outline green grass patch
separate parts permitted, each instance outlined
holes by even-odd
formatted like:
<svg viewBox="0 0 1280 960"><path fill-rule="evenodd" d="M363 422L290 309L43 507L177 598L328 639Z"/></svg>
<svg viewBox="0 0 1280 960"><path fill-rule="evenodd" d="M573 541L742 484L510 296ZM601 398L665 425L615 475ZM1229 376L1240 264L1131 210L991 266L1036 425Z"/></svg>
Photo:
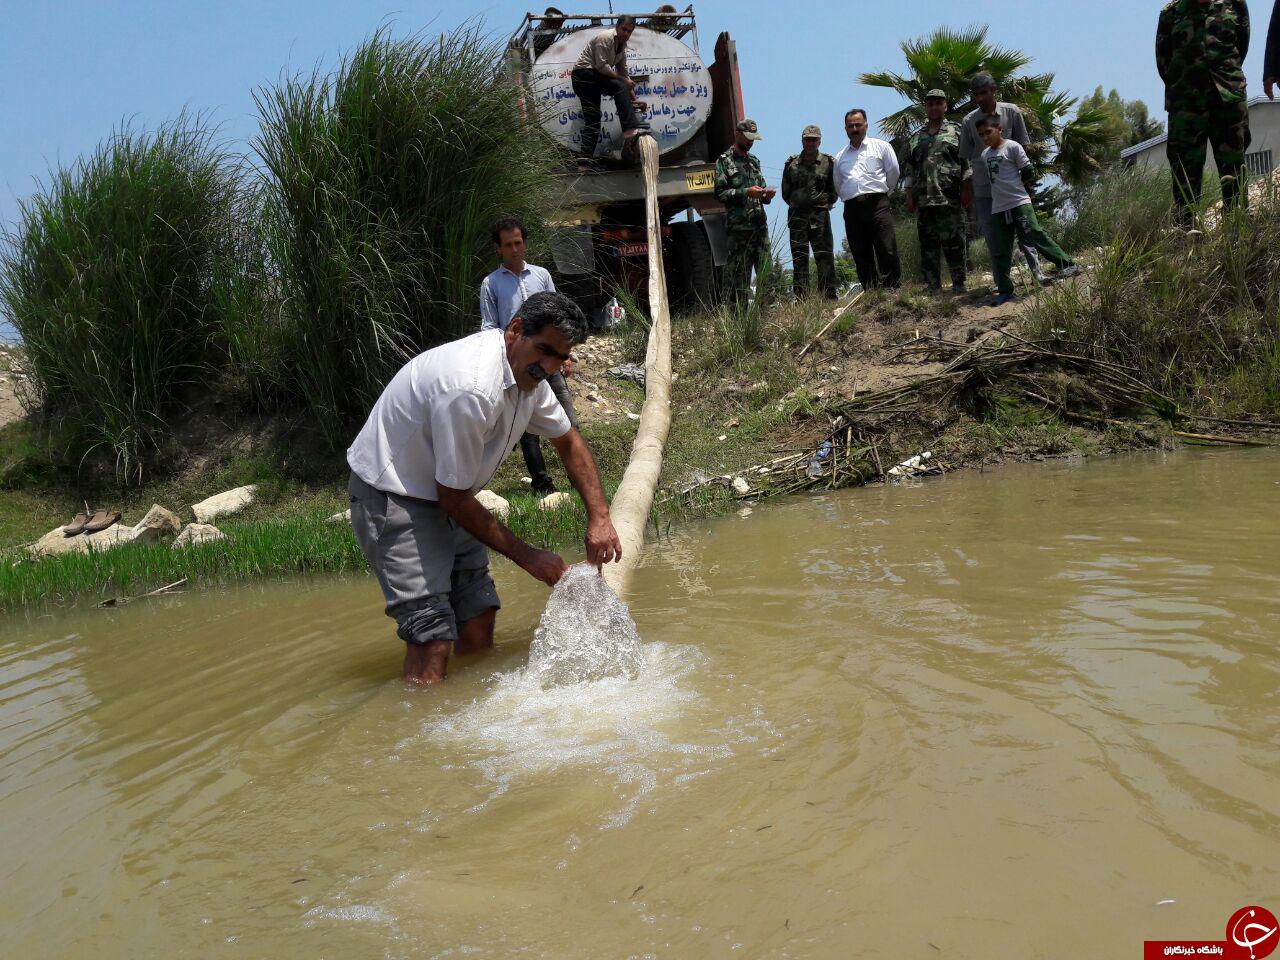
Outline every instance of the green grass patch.
<svg viewBox="0 0 1280 960"><path fill-rule="evenodd" d="M176 550L167 545L129 545L90 555L64 555L32 559L13 554L0 563L0 608L12 609L135 596L182 579L204 587L275 576L356 571L365 569L365 563L349 527L315 518L296 518L275 521L226 523L222 528L230 539Z"/></svg>
<svg viewBox="0 0 1280 960"><path fill-rule="evenodd" d="M71 554L33 558L21 549L0 550L0 609L8 611L136 596L184 579L189 587L205 589L254 580L316 574L368 573L368 568L348 523L328 521L332 501L317 513L304 499L288 501L289 516L247 520L244 515L218 524L228 539L174 550L170 544L131 544L95 554ZM572 549L585 536L586 514L579 499L559 511L542 511L531 494L513 495L508 524L517 535L543 549Z"/></svg>

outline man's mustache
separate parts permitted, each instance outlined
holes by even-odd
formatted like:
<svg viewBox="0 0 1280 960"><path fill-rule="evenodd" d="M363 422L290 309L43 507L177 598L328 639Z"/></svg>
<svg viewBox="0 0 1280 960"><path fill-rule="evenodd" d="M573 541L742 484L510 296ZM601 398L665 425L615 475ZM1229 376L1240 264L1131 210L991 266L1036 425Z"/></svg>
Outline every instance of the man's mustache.
<svg viewBox="0 0 1280 960"><path fill-rule="evenodd" d="M526 369L526 374L536 381L542 381L548 376L543 368L538 364L531 364Z"/></svg>

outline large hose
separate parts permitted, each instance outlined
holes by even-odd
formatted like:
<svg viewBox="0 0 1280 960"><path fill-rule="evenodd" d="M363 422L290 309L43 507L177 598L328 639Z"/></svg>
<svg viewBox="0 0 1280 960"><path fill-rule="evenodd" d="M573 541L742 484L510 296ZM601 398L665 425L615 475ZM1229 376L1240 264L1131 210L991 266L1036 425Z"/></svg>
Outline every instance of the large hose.
<svg viewBox="0 0 1280 960"><path fill-rule="evenodd" d="M604 566L604 579L620 596L624 593L632 570L639 560L650 510L660 477L665 443L670 427L671 346L668 301L662 250L662 238L657 196L658 148L654 138L641 134L637 146L641 157L645 188L648 243L649 297L651 320L645 363L645 398L629 463L611 504L611 515L622 544L622 561Z"/></svg>

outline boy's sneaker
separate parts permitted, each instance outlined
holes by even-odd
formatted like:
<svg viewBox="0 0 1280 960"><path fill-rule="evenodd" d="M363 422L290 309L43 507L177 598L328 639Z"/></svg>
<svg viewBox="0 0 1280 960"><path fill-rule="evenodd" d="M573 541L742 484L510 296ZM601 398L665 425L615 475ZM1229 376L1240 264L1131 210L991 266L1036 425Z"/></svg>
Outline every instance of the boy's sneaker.
<svg viewBox="0 0 1280 960"><path fill-rule="evenodd" d="M1083 271L1082 267L1073 263L1066 267L1060 269L1056 275L1056 279L1063 280L1080 275Z"/></svg>
<svg viewBox="0 0 1280 960"><path fill-rule="evenodd" d="M999 307L1017 300L1016 295L1011 293L1000 293L991 304L992 307Z"/></svg>

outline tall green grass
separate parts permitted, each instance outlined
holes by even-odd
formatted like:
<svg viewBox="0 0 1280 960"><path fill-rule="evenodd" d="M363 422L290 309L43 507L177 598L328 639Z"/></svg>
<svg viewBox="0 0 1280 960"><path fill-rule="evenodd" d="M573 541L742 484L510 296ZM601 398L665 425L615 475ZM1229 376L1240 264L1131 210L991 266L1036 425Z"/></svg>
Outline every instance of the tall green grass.
<svg viewBox="0 0 1280 960"><path fill-rule="evenodd" d="M1070 194L1070 211L1059 239L1065 251L1074 252L1118 242L1124 245L1150 243L1172 223L1173 205L1171 179L1168 169L1161 170L1140 165L1127 169L1112 169L1085 186L1073 189Z"/></svg>
<svg viewBox="0 0 1280 960"><path fill-rule="evenodd" d="M1204 233L1191 238L1168 228L1169 194L1124 188L1135 180L1122 173L1105 189L1111 209L1106 216L1117 232L1105 246L1086 283L1056 287L1029 307L1028 319L1036 336L1070 342L1071 349L1084 350L1134 366L1150 384L1198 410L1275 416L1280 414L1280 263L1280 197L1273 186L1255 199L1252 210L1208 211L1203 216Z"/></svg>
<svg viewBox="0 0 1280 960"><path fill-rule="evenodd" d="M700 339L703 349L705 363L733 363L761 350L766 340L766 324L769 313L780 300L787 275L781 264L783 241L774 237L770 242L769 253L754 274L755 286L748 303L736 305L730 291L724 289L721 304L701 317Z"/></svg>
<svg viewBox="0 0 1280 960"><path fill-rule="evenodd" d="M100 447L112 452L120 478L136 482L167 432L166 423L186 390L199 379L220 324L218 283L227 275L220 265L238 230L233 214L240 169L200 118L184 116L150 134L122 128L85 158L57 171L22 205L19 223L0 248L0 302L22 338L34 402L58 425L73 463Z"/></svg>
<svg viewBox="0 0 1280 960"><path fill-rule="evenodd" d="M555 146L539 124L522 115L521 93L502 69L502 49L473 26L434 38L394 39L382 30L345 58L335 72L293 77L255 95L261 114L261 134L254 146L264 169L262 220L271 280L283 308L269 335L236 336L236 355L254 369L276 369L260 386L265 392L306 405L331 446L340 450L398 366L414 353L478 328L478 284L494 264L488 228L497 215L515 214L537 227L553 207Z"/></svg>

